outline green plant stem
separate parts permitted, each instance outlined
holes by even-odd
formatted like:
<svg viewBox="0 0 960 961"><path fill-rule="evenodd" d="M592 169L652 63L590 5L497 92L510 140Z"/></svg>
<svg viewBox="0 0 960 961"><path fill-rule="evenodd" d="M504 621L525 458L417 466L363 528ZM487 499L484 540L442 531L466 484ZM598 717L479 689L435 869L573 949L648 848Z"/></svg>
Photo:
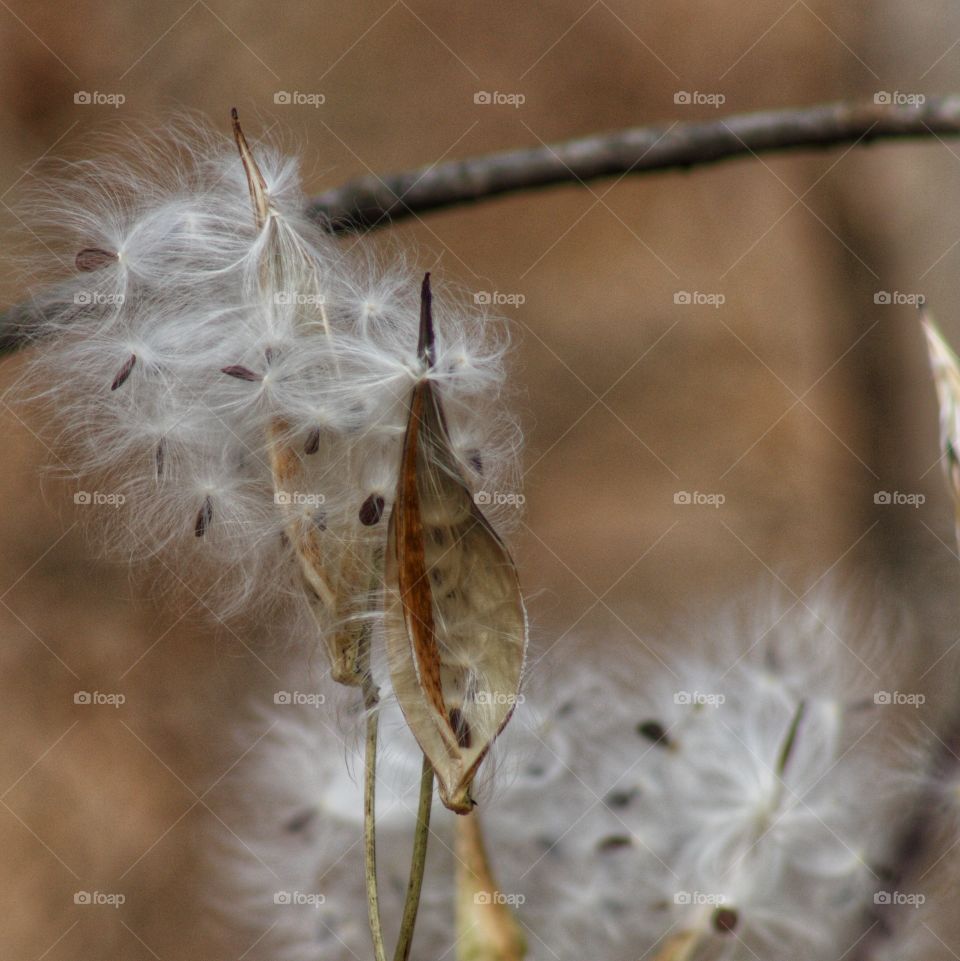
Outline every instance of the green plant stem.
<svg viewBox="0 0 960 961"><path fill-rule="evenodd" d="M367 672L364 677L364 701L367 717L365 756L364 801L364 860L369 922L374 949L375 961L386 961L380 913L377 879L376 856L376 821L375 817L376 789L376 762L378 738L378 692Z"/></svg>
<svg viewBox="0 0 960 961"><path fill-rule="evenodd" d="M421 777L417 821L410 873L400 930L394 956L394 961L408 961L410 953L421 894L429 836L429 828L433 797L434 773L430 761L424 756Z"/></svg>
<svg viewBox="0 0 960 961"><path fill-rule="evenodd" d="M362 679L362 691L366 716L365 767L364 782L364 867L369 923L374 950L375 961L386 961L380 912L377 878L376 855L376 775L379 717L378 711L379 693L371 675L370 652L370 630L365 628L359 642L358 666Z"/></svg>

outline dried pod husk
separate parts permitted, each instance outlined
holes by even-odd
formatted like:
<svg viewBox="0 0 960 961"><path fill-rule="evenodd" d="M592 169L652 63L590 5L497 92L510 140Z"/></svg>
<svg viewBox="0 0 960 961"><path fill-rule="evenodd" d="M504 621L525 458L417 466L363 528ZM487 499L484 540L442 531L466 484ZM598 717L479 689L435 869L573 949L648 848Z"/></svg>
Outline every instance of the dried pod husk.
<svg viewBox="0 0 960 961"><path fill-rule="evenodd" d="M293 502L293 493L309 490L303 457L316 453L320 445L320 435L303 445L287 422L278 417L271 421L267 437L275 497L284 514L284 531L300 565L306 599L315 623L329 655L332 677L341 684L358 685L363 681L358 656L367 613L356 608L370 579L372 563L369 542L326 530L326 522L318 524L315 514ZM270 199L265 180L248 145L234 109L232 113L234 135L248 183L255 224L268 234L259 266L259 279L265 310L273 310L279 295L297 292L301 281L312 287L303 307L296 311L298 322L307 329L319 325L329 334L322 296L313 289L318 279L317 269L304 250L281 240L276 223L270 217ZM258 381L259 375L243 366L236 364L223 368L223 372L240 380Z"/></svg>
<svg viewBox="0 0 960 961"><path fill-rule="evenodd" d="M480 824L475 812L458 820L456 836L456 928L458 939L457 958L472 961L521 961L527 954L526 943L519 923L514 916L510 906L501 896L486 851Z"/></svg>
<svg viewBox="0 0 960 961"><path fill-rule="evenodd" d="M960 362L929 315L924 312L921 317L926 337L931 368L938 399L940 422L940 438L946 476L954 503L957 525L960 531L960 440Z"/></svg>
<svg viewBox="0 0 960 961"><path fill-rule="evenodd" d="M435 770L441 800L450 809L463 815L472 809L471 786L477 768L513 711L522 678L527 638L526 614L513 559L475 502L463 478L463 470L452 450L440 398L428 373L435 357L428 274L423 286L419 353L427 371L412 392L395 501L390 518L386 559L385 635L392 683L407 722Z"/></svg>
<svg viewBox="0 0 960 961"><path fill-rule="evenodd" d="M310 611L327 650L333 679L342 684L358 685L361 680L358 662L360 632L351 606L354 602L354 586L362 572L361 546L350 539L333 536L317 523L312 511L303 509L290 495L305 488L305 474L300 452L288 441L290 434L288 425L276 419L271 425L269 435L269 451L278 504L285 515L285 533L300 566L304 584L304 592Z"/></svg>

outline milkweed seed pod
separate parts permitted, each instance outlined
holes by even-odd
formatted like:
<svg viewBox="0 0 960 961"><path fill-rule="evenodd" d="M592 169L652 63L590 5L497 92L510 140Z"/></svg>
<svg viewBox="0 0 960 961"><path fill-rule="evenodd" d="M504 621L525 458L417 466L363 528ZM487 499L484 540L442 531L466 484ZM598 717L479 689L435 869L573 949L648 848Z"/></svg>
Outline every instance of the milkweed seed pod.
<svg viewBox="0 0 960 961"><path fill-rule="evenodd" d="M520 688L527 644L527 619L514 562L473 498L450 439L440 386L431 379L437 360L429 275L423 281L418 353L424 371L412 391L395 503L390 517L386 564L387 601L385 631L393 688L415 737L434 767L443 803L460 814L468 814L474 804L469 791L477 768L512 713Z"/></svg>

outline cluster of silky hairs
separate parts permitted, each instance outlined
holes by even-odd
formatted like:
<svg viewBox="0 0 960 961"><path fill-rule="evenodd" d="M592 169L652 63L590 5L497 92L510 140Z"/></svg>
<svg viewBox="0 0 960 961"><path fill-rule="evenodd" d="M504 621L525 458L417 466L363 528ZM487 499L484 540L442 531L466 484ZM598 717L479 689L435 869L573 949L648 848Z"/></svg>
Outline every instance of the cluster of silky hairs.
<svg viewBox="0 0 960 961"><path fill-rule="evenodd" d="M518 479L519 434L505 401L507 337L501 325L450 287L434 285L397 255L377 258L362 244L344 244L307 216L296 163L271 144L248 144L234 113L232 141L184 120L41 181L24 214L54 261L32 297L26 331L39 345L17 390L49 407L56 461L85 487L76 493L112 548L130 560L145 556L218 617L244 616L268 624L303 654L284 686L307 697L275 697L238 736L255 744L224 785L227 805L210 842L213 899L247 943L243 957L298 961L366 957L386 961L385 930L397 930L394 959L406 961L416 941L421 956L478 961L643 955L661 961L770 957L843 957L858 943L875 905L889 903L896 843L888 829L922 798L946 850L957 841L957 780L928 776L929 743L877 705L876 675L864 666L902 646L889 618L832 595L714 615L686 654L672 643L641 663L619 639L591 642L591 656L542 666L521 694L528 628L515 567L500 535L516 514ZM929 319L925 319L950 488L960 504L960 363ZM940 895L898 927L874 956L932 958ZM940 891L949 894L957 869L939 860ZM480 767L496 741L497 765Z"/></svg>

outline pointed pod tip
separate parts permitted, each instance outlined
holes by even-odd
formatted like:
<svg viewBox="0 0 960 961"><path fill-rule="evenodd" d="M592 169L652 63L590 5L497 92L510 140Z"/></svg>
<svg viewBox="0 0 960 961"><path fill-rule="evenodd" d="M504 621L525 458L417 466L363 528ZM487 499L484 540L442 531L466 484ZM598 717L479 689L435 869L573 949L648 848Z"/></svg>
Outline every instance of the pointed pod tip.
<svg viewBox="0 0 960 961"><path fill-rule="evenodd" d="M469 787L465 788L454 795L446 794L441 788L439 792L441 801L447 809L458 815L464 816L472 813L477 806L477 803L469 793Z"/></svg>
<svg viewBox="0 0 960 961"><path fill-rule="evenodd" d="M435 337L432 312L432 295L430 279L430 272L426 272L421 287L421 304L419 337L417 353L419 358L426 361L429 367L433 368L435 361Z"/></svg>

